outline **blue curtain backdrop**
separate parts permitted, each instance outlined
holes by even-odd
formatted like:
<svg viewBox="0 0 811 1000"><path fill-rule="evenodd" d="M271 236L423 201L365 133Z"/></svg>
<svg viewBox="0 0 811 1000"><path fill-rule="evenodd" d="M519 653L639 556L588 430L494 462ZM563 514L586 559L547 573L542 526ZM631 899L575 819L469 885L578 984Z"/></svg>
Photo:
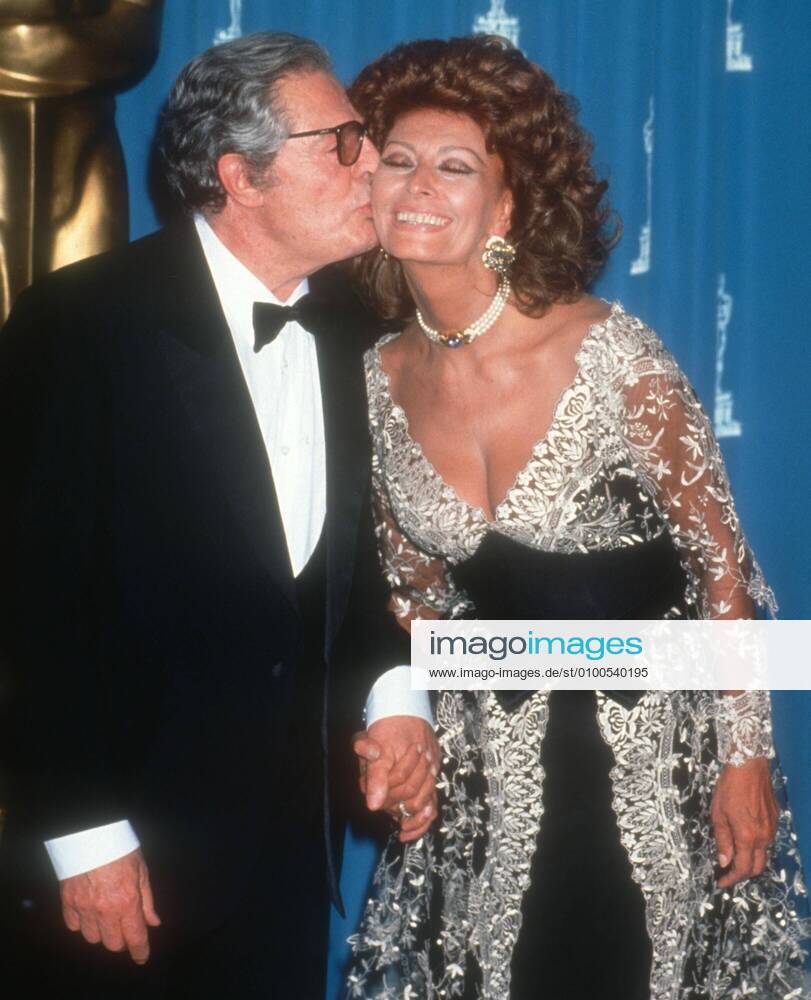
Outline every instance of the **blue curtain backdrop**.
<svg viewBox="0 0 811 1000"><path fill-rule="evenodd" d="M261 29L288 30L314 38L330 50L339 77L347 81L367 62L399 40L470 33L482 14L502 16L502 33L516 32L521 48L581 102L582 120L595 138L595 159L610 182L610 200L624 221L624 236L596 290L607 299L618 299L658 330L686 370L715 421L747 534L788 618L811 618L811 533L806 518L811 486L806 450L811 431L808 385L810 363L806 268L811 206L807 192L811 166L808 108L811 88L807 67L811 7L801 0L509 0L303 0L293 4L264 0L167 0L160 58L148 78L119 100L118 120L129 170L132 237L151 231L157 223L147 192L148 153L157 113L179 68L193 55L216 40ZM811 696L807 693L775 694L777 734L806 859L811 864ZM357 919L376 847L351 837L344 880L351 911L348 922L334 921L330 997L336 994L345 939Z"/></svg>

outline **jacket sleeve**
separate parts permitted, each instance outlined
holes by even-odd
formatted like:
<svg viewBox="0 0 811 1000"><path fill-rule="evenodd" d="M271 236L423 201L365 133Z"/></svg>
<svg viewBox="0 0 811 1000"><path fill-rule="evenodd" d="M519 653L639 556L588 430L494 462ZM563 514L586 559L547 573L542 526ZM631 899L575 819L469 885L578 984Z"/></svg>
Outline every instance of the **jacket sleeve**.
<svg viewBox="0 0 811 1000"><path fill-rule="evenodd" d="M6 587L0 615L0 693L3 716L2 765L11 775L11 810L24 814L34 836L43 840L125 818L123 729L121 714L122 674L104 653L104 629L114 577L103 503L106 441L109 418L97 352L88 349L89 339L74 333L65 318L66 305L58 293L58 282L47 281L23 293L0 335L0 555Z"/></svg>

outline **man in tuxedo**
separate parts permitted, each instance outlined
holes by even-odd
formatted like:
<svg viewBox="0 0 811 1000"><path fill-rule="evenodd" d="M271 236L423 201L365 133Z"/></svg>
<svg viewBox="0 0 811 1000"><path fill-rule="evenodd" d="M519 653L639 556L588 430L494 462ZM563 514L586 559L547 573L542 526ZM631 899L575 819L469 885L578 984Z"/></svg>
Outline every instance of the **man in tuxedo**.
<svg viewBox="0 0 811 1000"><path fill-rule="evenodd" d="M340 908L338 885L343 813L354 783L349 742L366 706L368 730L380 750L372 803L402 814L403 837L416 837L432 820L436 750L424 696L407 690L408 643L386 608L387 596L376 558L368 495L369 462L361 352L375 332L374 322L336 276L320 269L375 246L368 191L378 158L321 49L296 36L262 33L206 51L182 71L161 119L159 143L169 183L185 211L184 220L133 244L55 272L22 294L0 338L1 560L8 591L2 606L2 695L11 709L4 755L14 780L2 861L8 958L3 960L3 988L24 970L28 990L51 987L60 997L252 997L315 1000L323 995L329 894Z"/></svg>

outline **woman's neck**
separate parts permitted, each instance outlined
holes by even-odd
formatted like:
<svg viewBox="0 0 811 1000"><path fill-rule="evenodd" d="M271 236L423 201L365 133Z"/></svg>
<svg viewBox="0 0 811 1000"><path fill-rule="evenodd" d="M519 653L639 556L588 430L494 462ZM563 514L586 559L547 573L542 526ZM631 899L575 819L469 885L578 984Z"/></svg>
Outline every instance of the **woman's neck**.
<svg viewBox="0 0 811 1000"><path fill-rule="evenodd" d="M443 332L463 329L479 318L491 303L498 284L497 276L478 267L474 272L468 268L420 264L403 264L403 271L416 305L426 323L431 327Z"/></svg>

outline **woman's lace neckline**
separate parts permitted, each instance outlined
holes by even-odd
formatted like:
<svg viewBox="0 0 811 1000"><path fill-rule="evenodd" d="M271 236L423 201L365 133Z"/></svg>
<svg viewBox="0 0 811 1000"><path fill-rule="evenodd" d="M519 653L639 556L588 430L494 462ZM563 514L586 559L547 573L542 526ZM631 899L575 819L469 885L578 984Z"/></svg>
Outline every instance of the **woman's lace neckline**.
<svg viewBox="0 0 811 1000"><path fill-rule="evenodd" d="M400 423L404 435L429 475L461 505L486 526L491 527L500 524L509 508L510 502L542 450L546 447L566 408L567 401L583 382L583 364L590 344L603 334L613 321L625 314L622 304L616 301L610 304L610 312L603 320L590 324L574 356L576 370L573 379L561 390L551 411L552 415L544 433L532 445L527 459L512 478L510 486L501 500L493 509L493 517L489 518L481 506L471 503L459 494L453 484L443 477L426 455L420 442L415 439L411 432L408 417L403 407L393 399L389 375L383 367L380 352L382 347L401 336L402 331L387 334L376 343L372 350L373 369L377 375L381 390L390 412Z"/></svg>

